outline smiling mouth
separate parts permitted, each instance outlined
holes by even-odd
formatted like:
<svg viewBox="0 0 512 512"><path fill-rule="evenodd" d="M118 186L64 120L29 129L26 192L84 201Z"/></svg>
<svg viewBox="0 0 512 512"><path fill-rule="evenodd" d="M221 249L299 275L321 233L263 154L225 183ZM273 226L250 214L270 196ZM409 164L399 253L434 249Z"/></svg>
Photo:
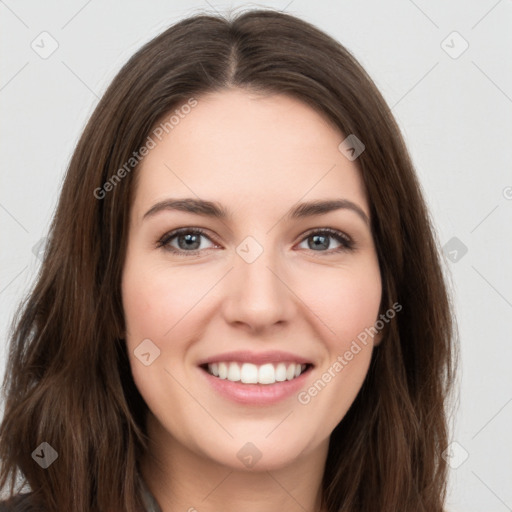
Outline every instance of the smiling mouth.
<svg viewBox="0 0 512 512"><path fill-rule="evenodd" d="M211 375L215 377L233 382L238 382L244 384L262 384L267 385L281 382L294 380L307 371L314 365L310 364L303 364L291 362L268 363L260 365L249 363L240 363L232 361L203 364L200 367Z"/></svg>

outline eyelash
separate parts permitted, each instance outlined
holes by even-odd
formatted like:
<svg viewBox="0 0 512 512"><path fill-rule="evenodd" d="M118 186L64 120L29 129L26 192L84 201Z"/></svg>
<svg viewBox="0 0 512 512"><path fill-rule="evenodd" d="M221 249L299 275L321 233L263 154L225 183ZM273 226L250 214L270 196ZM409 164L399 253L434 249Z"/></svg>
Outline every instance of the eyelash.
<svg viewBox="0 0 512 512"><path fill-rule="evenodd" d="M200 228L185 228L179 228L163 235L156 243L157 247L178 255L197 255L206 249L200 249L188 251L177 249L168 245L171 240L181 234L198 234L204 236L214 243L216 243L205 231ZM309 251L316 253L316 252L328 254L332 254L347 251L352 251L356 248L353 240L342 232L329 228L323 228L308 232L307 232L300 242L300 243L315 235L328 235L338 241L342 245L335 249L324 251Z"/></svg>

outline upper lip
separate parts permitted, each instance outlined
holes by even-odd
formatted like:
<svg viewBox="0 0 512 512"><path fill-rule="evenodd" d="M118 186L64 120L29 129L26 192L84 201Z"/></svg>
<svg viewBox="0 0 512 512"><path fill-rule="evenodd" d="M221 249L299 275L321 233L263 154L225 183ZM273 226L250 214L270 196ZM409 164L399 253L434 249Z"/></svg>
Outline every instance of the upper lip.
<svg viewBox="0 0 512 512"><path fill-rule="evenodd" d="M213 363L233 361L234 362L244 362L259 365L267 363L282 362L293 362L301 364L312 364L311 360L290 352L278 351L255 352L247 351L232 351L212 356L199 361L198 365L200 366Z"/></svg>

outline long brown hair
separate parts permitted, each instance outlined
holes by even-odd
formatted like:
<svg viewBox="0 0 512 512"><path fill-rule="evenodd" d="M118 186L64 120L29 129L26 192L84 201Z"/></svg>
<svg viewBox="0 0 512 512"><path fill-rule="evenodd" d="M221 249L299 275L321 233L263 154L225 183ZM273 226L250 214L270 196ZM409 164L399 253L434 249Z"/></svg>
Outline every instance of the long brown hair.
<svg viewBox="0 0 512 512"><path fill-rule="evenodd" d="M147 408L133 381L123 337L124 321L120 287L137 162L127 165L161 119L192 98L200 101L201 94L235 87L254 92L288 94L310 105L331 121L344 135L355 134L366 146L357 161L368 193L374 238L383 282L382 313L397 301L403 308L387 326L382 344L375 348L367 377L353 405L332 434L323 482L323 498L329 512L442 511L446 492L447 466L441 454L447 445L448 429L446 405L454 379L456 330L434 231L408 151L388 106L364 69L342 45L310 24L291 15L268 10L252 10L230 18L199 14L178 22L141 48L121 69L95 109L72 156L50 230L44 259L34 288L20 306L12 325L7 367L3 385L5 409L0 431L0 489L10 480L10 494L19 475L32 491L32 502L48 511L136 511L143 507L137 482L138 460L147 447L145 420ZM31 454L45 441L58 453L57 461L43 470Z"/></svg>

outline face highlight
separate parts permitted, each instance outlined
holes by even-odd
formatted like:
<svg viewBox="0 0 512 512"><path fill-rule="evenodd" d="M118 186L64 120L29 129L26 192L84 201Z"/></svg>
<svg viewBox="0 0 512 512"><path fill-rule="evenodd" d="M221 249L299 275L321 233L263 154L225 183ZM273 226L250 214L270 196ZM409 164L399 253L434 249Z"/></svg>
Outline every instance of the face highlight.
<svg viewBox="0 0 512 512"><path fill-rule="evenodd" d="M261 96L232 89L199 97L197 106L153 148L141 163L132 207L127 253L123 271L122 293L126 327L126 340L133 378L149 408L148 428L163 453L187 452L193 457L239 470L265 470L287 466L302 458L325 457L329 436L354 401L366 376L373 347L380 338L369 339L339 371L335 364L361 332L374 325L379 316L382 280L370 226L370 207L356 161L349 161L337 148L345 137L307 104L283 95ZM325 383L314 394L308 392L319 379ZM146 354L147 365L140 360L141 352ZM248 466L248 457L257 463ZM321 379L329 371L331 379Z"/></svg>

